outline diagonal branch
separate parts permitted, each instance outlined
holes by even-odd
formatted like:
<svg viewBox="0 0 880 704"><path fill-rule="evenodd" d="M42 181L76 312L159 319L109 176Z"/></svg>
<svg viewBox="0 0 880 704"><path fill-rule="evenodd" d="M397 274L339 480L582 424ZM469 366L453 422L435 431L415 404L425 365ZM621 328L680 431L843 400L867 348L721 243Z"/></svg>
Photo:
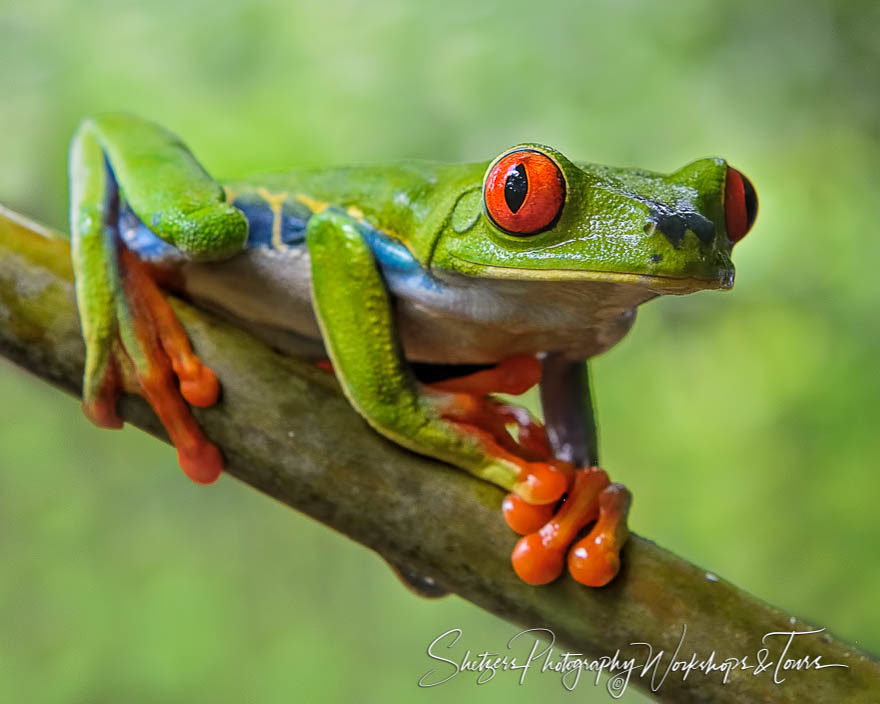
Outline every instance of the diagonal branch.
<svg viewBox="0 0 880 704"><path fill-rule="evenodd" d="M214 408L194 411L207 434L224 450L229 474L363 543L406 571L429 576L441 586L510 621L529 627L549 627L564 646L593 657L616 653L645 662L646 647L628 645L643 641L666 653L655 675L659 682L686 624L687 634L678 657L745 657L753 664L764 634L775 631L810 630L808 626L634 534L623 553L623 572L609 587L586 589L566 576L549 586L532 588L517 580L507 560L515 539L498 515L502 491L447 466L402 450L370 430L347 404L330 376L306 364L281 356L246 333L209 314L177 301L173 303L199 354L215 369L223 385L223 402ZM0 207L0 353L69 393L79 394L84 354L75 307L67 241ZM826 633L796 637L785 657L821 656L822 663L842 663L849 667L784 673L785 683L773 684L773 667L758 676L753 670L735 670L723 685L723 673L670 673L655 696L670 702L765 702L844 701L855 704L877 701L880 696L880 663ZM166 439L152 411L139 398L125 397L120 405L121 415L132 424ZM766 643L775 661L786 638L775 637ZM651 678L632 673L632 684L649 688Z"/></svg>

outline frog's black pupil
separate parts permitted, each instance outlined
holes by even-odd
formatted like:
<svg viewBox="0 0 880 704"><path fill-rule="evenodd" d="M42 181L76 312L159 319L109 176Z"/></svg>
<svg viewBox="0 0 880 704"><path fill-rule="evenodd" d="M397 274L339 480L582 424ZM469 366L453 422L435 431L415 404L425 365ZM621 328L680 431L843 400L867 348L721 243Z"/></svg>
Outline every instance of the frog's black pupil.
<svg viewBox="0 0 880 704"><path fill-rule="evenodd" d="M745 205L747 220L747 228L750 229L755 220L757 212L757 196L754 188L751 182L744 175L740 175L743 183Z"/></svg>
<svg viewBox="0 0 880 704"><path fill-rule="evenodd" d="M522 205L526 197L528 190L528 182L526 170L523 164L518 164L517 166L509 170L505 182L505 200L508 207L512 213L516 213Z"/></svg>

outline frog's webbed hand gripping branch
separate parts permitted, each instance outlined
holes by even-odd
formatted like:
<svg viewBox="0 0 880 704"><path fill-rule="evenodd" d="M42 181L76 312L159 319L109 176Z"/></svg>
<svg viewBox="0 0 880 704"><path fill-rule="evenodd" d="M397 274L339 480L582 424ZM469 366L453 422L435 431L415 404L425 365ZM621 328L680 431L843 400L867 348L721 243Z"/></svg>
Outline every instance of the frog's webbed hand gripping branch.
<svg viewBox="0 0 880 704"><path fill-rule="evenodd" d="M203 435L186 405L210 406L218 398L218 380L195 354L156 282L179 284L173 263L240 259L235 254L269 251L270 271L292 267L283 285L298 292L290 302L309 306L290 329L320 342L350 402L375 429L406 448L446 461L511 491L502 508L509 525L524 536L514 548L513 567L524 580L537 585L555 579L565 567L582 583L599 587L615 577L630 495L598 468L595 431L585 359L616 343L630 326L634 307L658 294L729 287L733 277L728 252L755 219L754 192L743 176L718 159L700 160L670 175L574 164L553 150L533 144L511 149L489 164L380 168L286 176L280 193L244 184L240 197L213 181L178 138L152 123L121 114L84 121L71 147L71 233L77 297L87 351L84 387L85 413L100 426L119 427L115 406L120 388L141 394L152 405L177 448L182 469L197 483L211 483L222 471L221 453ZM495 400L493 393L519 394L540 382L547 429L518 408ZM428 384L419 382L408 360L431 361L434 346L444 364L478 363L478 371L457 369ZM417 280L414 288L395 280L388 256ZM401 301L408 305L407 329L397 327ZM235 280L237 295L253 296L247 285ZM590 522L590 534L574 542Z"/></svg>

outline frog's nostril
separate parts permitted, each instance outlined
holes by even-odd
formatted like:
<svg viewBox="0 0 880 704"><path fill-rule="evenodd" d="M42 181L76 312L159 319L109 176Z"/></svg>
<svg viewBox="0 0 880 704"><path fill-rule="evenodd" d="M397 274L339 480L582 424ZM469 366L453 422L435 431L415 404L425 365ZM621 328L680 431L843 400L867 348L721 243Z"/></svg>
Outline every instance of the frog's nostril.
<svg viewBox="0 0 880 704"><path fill-rule="evenodd" d="M745 236L751 228L756 218L758 207L757 195L753 186L747 177L733 167L728 167L725 186L725 208L726 230L731 243L735 244Z"/></svg>

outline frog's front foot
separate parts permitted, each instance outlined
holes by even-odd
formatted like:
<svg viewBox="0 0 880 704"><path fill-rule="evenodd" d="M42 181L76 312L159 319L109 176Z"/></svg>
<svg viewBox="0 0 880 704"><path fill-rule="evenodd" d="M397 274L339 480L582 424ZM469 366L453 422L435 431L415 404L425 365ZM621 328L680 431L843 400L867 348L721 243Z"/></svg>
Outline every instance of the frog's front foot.
<svg viewBox="0 0 880 704"><path fill-rule="evenodd" d="M605 472L597 467L578 469L572 486L561 508L540 528L523 536L517 543L512 554L512 563L517 574L529 584L544 584L556 579L564 569L566 552L569 572L578 581L587 586L602 587L617 575L620 567L619 553L628 535L626 519L631 497L627 489L622 484L611 484ZM575 541L582 528L595 521L587 536Z"/></svg>
<svg viewBox="0 0 880 704"><path fill-rule="evenodd" d="M516 468L516 474L511 489L519 497L542 515L550 515L552 505L560 499L568 488L573 470L572 464L552 459L545 429L522 408L497 401L489 393L521 394L536 384L540 377L540 363L535 358L524 356L509 359L493 368L464 377L454 378L429 385L428 389L435 411L441 418L454 424L460 431L477 440L488 458ZM511 435L507 428L515 428L516 438ZM491 479L491 473L484 478Z"/></svg>
<svg viewBox="0 0 880 704"><path fill-rule="evenodd" d="M190 479L201 484L213 483L222 472L222 459L218 450L202 433L187 404L203 407L215 404L219 394L219 385L215 375L193 352L185 333L148 266L127 249L121 241L117 241L117 275L113 293L115 320L105 320L102 327L113 332L103 335L86 335L87 364L84 388L84 409L90 420L103 427L119 428L123 424L114 409L121 390L142 395L154 409L177 449L180 466Z"/></svg>
<svg viewBox="0 0 880 704"><path fill-rule="evenodd" d="M628 536L626 518L631 498L625 486L611 483L605 471L597 467L575 469L570 463L553 458L545 428L522 408L503 403L491 397L490 393L520 394L540 380L540 365L533 357L518 357L506 361L494 368L465 377L432 384L430 388L437 398L440 415L481 439L488 454L520 463L525 480L515 485L501 505L508 526L523 536L515 546L512 556L513 567L521 579L534 586L551 582L561 574L567 562L569 571L576 580L588 586L603 586L613 579L620 567L619 553ZM593 526L582 539L577 538L591 522Z"/></svg>

